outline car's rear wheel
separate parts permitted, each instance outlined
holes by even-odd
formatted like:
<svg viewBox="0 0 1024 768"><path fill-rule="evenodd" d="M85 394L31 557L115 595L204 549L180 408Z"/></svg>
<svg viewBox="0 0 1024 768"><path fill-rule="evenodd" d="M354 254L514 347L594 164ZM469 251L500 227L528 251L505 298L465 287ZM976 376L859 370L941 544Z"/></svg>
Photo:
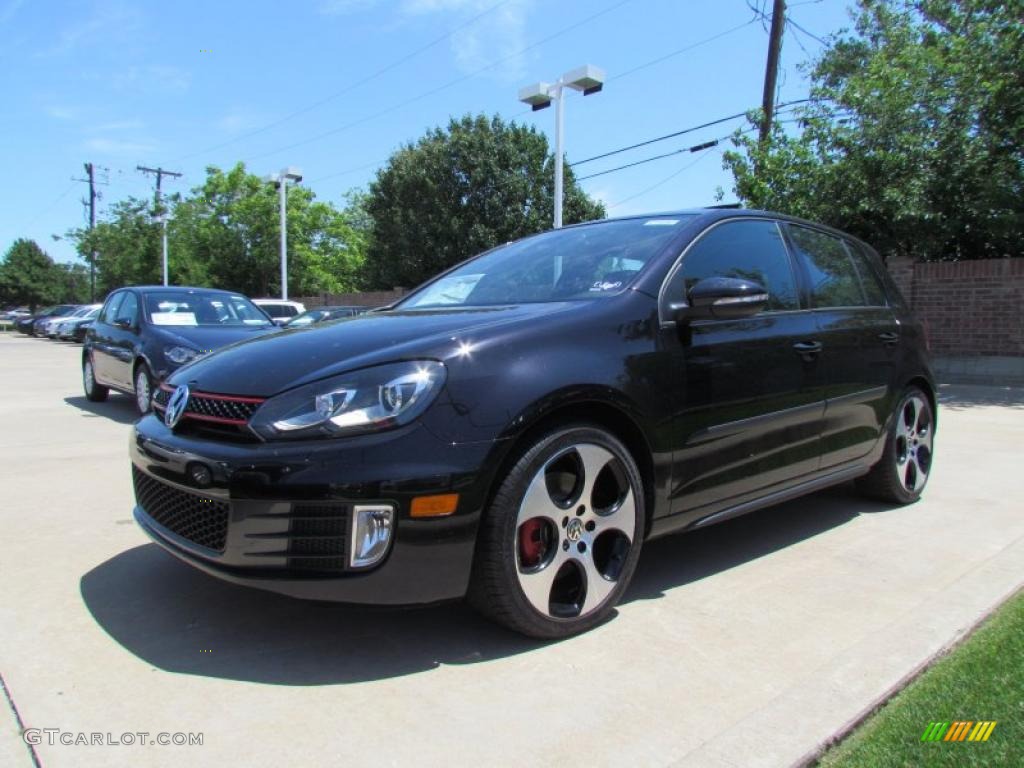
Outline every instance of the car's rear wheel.
<svg viewBox="0 0 1024 768"><path fill-rule="evenodd" d="M101 402L106 400L109 394L109 389L97 383L91 355L87 355L83 360L83 387L86 398L90 401L95 402Z"/></svg>
<svg viewBox="0 0 1024 768"><path fill-rule="evenodd" d="M151 410L152 392L152 377L146 363L140 362L136 367L134 375L134 386L136 405L137 411L142 415L146 415Z"/></svg>
<svg viewBox="0 0 1024 768"><path fill-rule="evenodd" d="M489 618L526 635L541 638L559 638L587 630L607 618L627 587L639 556L644 528L644 496L639 471L627 448L611 434L597 427L575 426L550 432L525 451L507 473L482 521L468 598L474 607Z"/></svg>
<svg viewBox="0 0 1024 768"><path fill-rule="evenodd" d="M920 497L931 473L934 443L935 422L933 410L927 395L919 387L909 387L900 398L887 435L885 450L881 459L868 474L858 480L858 488L866 495L884 501L902 504L912 503Z"/></svg>

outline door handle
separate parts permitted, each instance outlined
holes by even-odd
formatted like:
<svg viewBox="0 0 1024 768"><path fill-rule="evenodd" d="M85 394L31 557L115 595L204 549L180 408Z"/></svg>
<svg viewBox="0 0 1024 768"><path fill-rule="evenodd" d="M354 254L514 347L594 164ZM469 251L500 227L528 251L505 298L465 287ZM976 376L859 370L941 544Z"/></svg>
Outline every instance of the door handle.
<svg viewBox="0 0 1024 768"><path fill-rule="evenodd" d="M807 362L813 361L822 350L823 346L821 342L813 341L797 342L793 345L793 349Z"/></svg>
<svg viewBox="0 0 1024 768"><path fill-rule="evenodd" d="M897 344L899 340L899 334L895 332L883 332L878 334L878 338L887 346L893 346Z"/></svg>

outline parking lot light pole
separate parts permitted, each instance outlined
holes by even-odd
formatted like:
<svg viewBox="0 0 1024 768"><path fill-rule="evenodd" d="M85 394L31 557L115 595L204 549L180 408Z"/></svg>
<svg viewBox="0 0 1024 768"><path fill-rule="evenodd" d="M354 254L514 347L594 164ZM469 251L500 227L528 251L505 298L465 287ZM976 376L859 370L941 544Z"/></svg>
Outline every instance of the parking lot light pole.
<svg viewBox="0 0 1024 768"><path fill-rule="evenodd" d="M288 300L287 265L287 184L289 180L295 183L301 182L302 178L301 172L297 168L288 167L283 169L277 174L272 174L267 177L267 181L275 184L279 190L280 224L280 258L281 280L281 300Z"/></svg>
<svg viewBox="0 0 1024 768"><path fill-rule="evenodd" d="M520 101L530 105L534 111L546 108L554 101L556 106L555 130L554 209L553 228L557 229L562 227L564 190L564 161L563 157L564 127L564 97L566 88L579 91L585 96L601 91L606 78L603 69L588 64L565 73L553 84L539 82L520 89L518 96Z"/></svg>

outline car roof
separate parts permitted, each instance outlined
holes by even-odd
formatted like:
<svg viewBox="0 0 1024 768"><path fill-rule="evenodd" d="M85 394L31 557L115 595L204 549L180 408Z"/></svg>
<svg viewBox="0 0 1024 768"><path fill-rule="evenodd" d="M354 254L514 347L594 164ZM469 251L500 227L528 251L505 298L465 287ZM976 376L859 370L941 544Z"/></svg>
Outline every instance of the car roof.
<svg viewBox="0 0 1024 768"><path fill-rule="evenodd" d="M143 293L158 292L204 292L231 295L242 295L240 292L221 289L204 287L182 286L170 285L172 286L154 285L143 285L139 286L124 286L114 290L132 289Z"/></svg>

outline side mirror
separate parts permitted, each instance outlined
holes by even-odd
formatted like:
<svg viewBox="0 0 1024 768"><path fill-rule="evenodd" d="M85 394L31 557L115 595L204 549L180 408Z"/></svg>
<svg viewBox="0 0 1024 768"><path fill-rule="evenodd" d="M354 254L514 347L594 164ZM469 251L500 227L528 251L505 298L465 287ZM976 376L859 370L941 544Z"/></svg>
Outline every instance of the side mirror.
<svg viewBox="0 0 1024 768"><path fill-rule="evenodd" d="M768 291L759 283L747 279L724 277L709 277L700 281L690 289L687 297L689 305L679 308L680 316L689 319L739 319L749 317L763 310L769 298Z"/></svg>
<svg viewBox="0 0 1024 768"><path fill-rule="evenodd" d="M132 326L132 322L130 318L126 317L119 317L114 320L114 325L122 329L130 329Z"/></svg>

